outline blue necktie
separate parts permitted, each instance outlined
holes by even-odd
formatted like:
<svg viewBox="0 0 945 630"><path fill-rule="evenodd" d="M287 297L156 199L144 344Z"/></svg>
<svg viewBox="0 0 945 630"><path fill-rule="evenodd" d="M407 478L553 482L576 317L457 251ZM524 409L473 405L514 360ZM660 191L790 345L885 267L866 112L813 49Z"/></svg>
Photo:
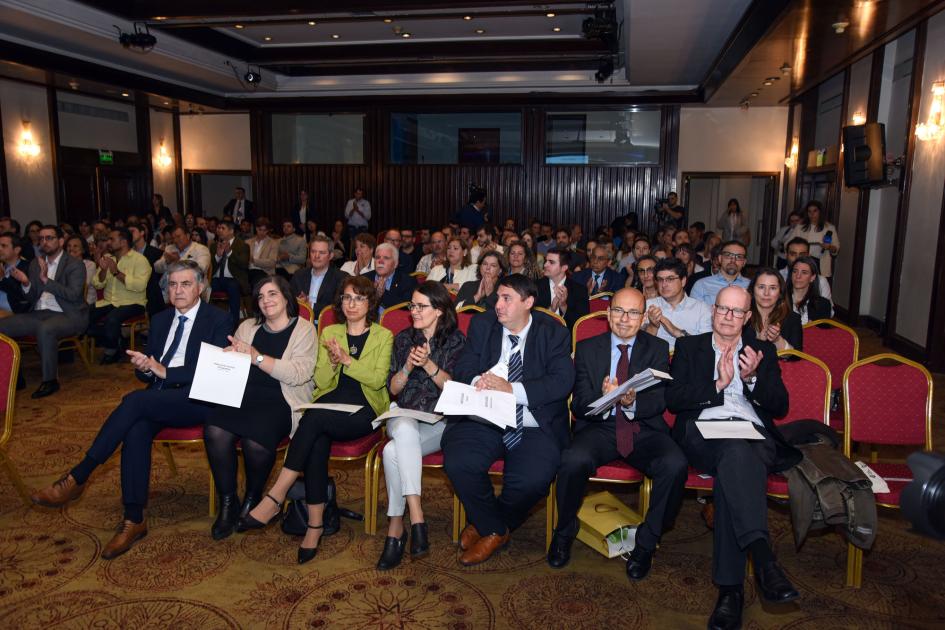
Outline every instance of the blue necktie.
<svg viewBox="0 0 945 630"><path fill-rule="evenodd" d="M510 383L521 382L523 374L523 364L521 352L516 350L519 341L519 337L514 335L509 335L511 347L508 364L508 380ZM514 429L509 428L503 436L503 441L507 450L511 450L517 446L523 439L523 433L524 407L520 404L516 404L516 425Z"/></svg>
<svg viewBox="0 0 945 630"><path fill-rule="evenodd" d="M594 274L594 283L593 294L599 293L600 291L601 274Z"/></svg>
<svg viewBox="0 0 945 630"><path fill-rule="evenodd" d="M178 326L176 330L171 344L164 356L161 358L160 363L166 367L168 367L178 348L182 339L185 326L187 322L187 317L183 315L178 315Z"/></svg>

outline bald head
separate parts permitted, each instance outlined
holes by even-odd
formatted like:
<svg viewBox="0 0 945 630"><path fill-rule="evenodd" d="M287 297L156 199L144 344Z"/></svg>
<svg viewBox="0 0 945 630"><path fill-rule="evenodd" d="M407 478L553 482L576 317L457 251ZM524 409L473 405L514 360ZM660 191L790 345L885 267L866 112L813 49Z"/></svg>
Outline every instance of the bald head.
<svg viewBox="0 0 945 630"><path fill-rule="evenodd" d="M643 314L645 310L645 297L639 290L632 288L625 288L616 292L612 298L608 310L609 325L612 333L623 340L630 340L636 336L643 322Z"/></svg>
<svg viewBox="0 0 945 630"><path fill-rule="evenodd" d="M720 291L717 296L713 310L712 323L714 333L723 340L734 342L741 334L743 326L747 323L751 315L751 299L748 291L741 287L731 286Z"/></svg>
<svg viewBox="0 0 945 630"><path fill-rule="evenodd" d="M717 296L716 300L716 304L728 306L737 306L746 309L750 309L751 301L751 297L747 290L738 286L730 286L721 290Z"/></svg>

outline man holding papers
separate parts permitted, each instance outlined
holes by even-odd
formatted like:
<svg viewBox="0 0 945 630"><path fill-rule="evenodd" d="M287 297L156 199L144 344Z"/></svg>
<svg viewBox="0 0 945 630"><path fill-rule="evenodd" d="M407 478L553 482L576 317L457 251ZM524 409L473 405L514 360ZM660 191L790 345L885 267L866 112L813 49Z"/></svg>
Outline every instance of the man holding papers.
<svg viewBox="0 0 945 630"><path fill-rule="evenodd" d="M760 595L767 601L788 602L797 598L798 594L777 563L770 546L767 524L766 483L768 474L789 468L800 460L800 453L784 441L771 419L785 415L788 408L788 394L781 377L774 344L741 333L751 317L749 293L741 287L728 287L719 292L713 305L712 332L678 339L672 364L672 378L666 392L667 406L677 417L673 432L693 467L714 476L714 541L713 578L719 589L719 597L708 624L709 628L737 628L741 626L746 555L750 552ZM734 423L750 422L763 439L707 439L695 424L697 420Z"/></svg>
<svg viewBox="0 0 945 630"><path fill-rule="evenodd" d="M102 558L111 559L127 551L133 543L148 533L143 511L147 502L153 437L163 428L203 425L213 406L188 399L201 344L205 342L220 347L226 346L231 325L228 313L201 302L200 298L207 281L201 268L196 262L185 260L168 264L168 297L174 308L163 310L151 319L149 339L145 353L126 351L136 369L136 376L148 384L147 388L128 394L106 420L81 463L53 484L32 495L33 502L48 507L58 507L80 496L92 471L107 460L122 444L121 475L124 516L116 534L103 548Z"/></svg>
<svg viewBox="0 0 945 630"><path fill-rule="evenodd" d="M645 312L645 297L639 290L627 288L619 291L613 296L608 310L609 332L581 341L576 347L575 358L576 378L571 408L576 419L574 439L570 447L563 453L557 479L558 524L548 553L548 564L554 568L561 568L569 562L571 546L579 528L577 514L582 502L588 481L598 467L619 458L642 471L653 480L652 500L646 518L637 530L635 544L626 566L628 577L637 581L647 576L657 544L664 530L675 519L681 504L688 465L685 456L670 436L670 431L662 416L665 407L663 383L656 383L636 393L632 388L614 405L599 415L590 415L592 402L613 390L632 376L650 368L664 372L669 372L669 351L667 342L640 330Z"/></svg>
<svg viewBox="0 0 945 630"><path fill-rule="evenodd" d="M473 385L481 390L493 390L515 395L515 425L503 428L465 416L449 418L441 443L444 454L444 468L472 522L462 531L460 563L468 566L483 562L509 542L511 532L524 522L531 507L546 494L558 468L560 452L568 443L568 413L566 401L574 381L568 330L552 317L532 311L537 293L536 283L520 274L511 274L498 281L498 300L494 311L477 316L471 322L466 348L460 357L453 374L455 380ZM488 470L495 461L505 458L501 494L495 497Z"/></svg>

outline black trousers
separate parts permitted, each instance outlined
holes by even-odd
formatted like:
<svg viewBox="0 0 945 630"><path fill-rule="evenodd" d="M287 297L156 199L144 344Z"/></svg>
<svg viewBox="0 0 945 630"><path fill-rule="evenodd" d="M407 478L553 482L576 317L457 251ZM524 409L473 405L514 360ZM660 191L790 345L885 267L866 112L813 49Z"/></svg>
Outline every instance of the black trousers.
<svg viewBox="0 0 945 630"><path fill-rule="evenodd" d="M314 505L325 503L327 499L327 489L328 467L332 441L347 441L364 437L373 431L372 423L376 416L370 406L366 405L355 414L321 409L308 409L302 417L288 448L284 465L287 469L304 473L306 493L306 503Z"/></svg>
<svg viewBox="0 0 945 630"><path fill-rule="evenodd" d="M680 448L668 434L641 425L640 432L634 436L634 449L625 461L653 479L653 485L649 509L644 521L637 530L636 544L647 550L654 551L663 533L672 523L680 510L689 463ZM588 481L598 467L620 458L616 444L616 430L613 420L586 425L576 434L570 447L563 452L557 478L558 533L570 537L576 536L579 528L577 513L583 501Z"/></svg>
<svg viewBox="0 0 945 630"><path fill-rule="evenodd" d="M764 428L755 426L766 439L762 440L722 439L705 440L692 421L687 426L681 445L693 467L714 476L713 579L719 586L740 585L744 582L747 548L750 544L759 539L769 540L766 497L767 477L776 460L776 443Z"/></svg>
<svg viewBox="0 0 945 630"><path fill-rule="evenodd" d="M130 318L145 314L145 307L141 305L127 305L118 307L110 305L96 306L90 310L88 335L101 339L101 345L107 350L118 350L120 341L122 323Z"/></svg>
<svg viewBox="0 0 945 630"><path fill-rule="evenodd" d="M100 465L105 463L118 447L122 445L121 466L122 499L125 505L147 505L153 439L163 427L185 427L204 424L212 409L210 405L188 400L189 390L185 388L163 390L153 389L138 390L127 394L117 408L109 415L87 452L88 456Z"/></svg>
<svg viewBox="0 0 945 630"><path fill-rule="evenodd" d="M503 431L496 427L472 420L451 420L440 442L444 457L444 469L467 512L469 519L481 535L500 534L517 529L526 519L531 508L547 494L560 462L560 448L555 440L539 428L525 428L523 440L512 451L507 451L502 440ZM491 465L500 458L504 458L504 471L501 493L496 497L488 472Z"/></svg>
<svg viewBox="0 0 945 630"><path fill-rule="evenodd" d="M233 326L234 328L240 323L241 298L242 294L239 282L235 278L219 277L212 277L211 284L211 290L215 292L218 291L226 293Z"/></svg>

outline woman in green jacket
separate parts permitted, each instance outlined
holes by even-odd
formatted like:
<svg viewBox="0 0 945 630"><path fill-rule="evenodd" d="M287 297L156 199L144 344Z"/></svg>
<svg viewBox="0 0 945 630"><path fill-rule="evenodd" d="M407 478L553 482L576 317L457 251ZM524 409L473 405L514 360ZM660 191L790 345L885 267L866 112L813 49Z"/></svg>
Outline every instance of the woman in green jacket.
<svg viewBox="0 0 945 630"><path fill-rule="evenodd" d="M251 511L241 524L244 529L260 529L277 519L287 492L300 474L304 472L308 518L308 529L298 552L298 562L302 564L314 558L322 532L331 444L334 440L347 441L364 437L373 431L372 421L389 408L387 380L393 341L392 333L376 323L378 311L377 296L373 283L364 276L353 276L343 281L334 306L339 323L325 328L322 332L314 375L315 383L313 402L354 405L361 407L354 414L324 409L308 409L303 416L289 446L283 469L264 501Z"/></svg>

